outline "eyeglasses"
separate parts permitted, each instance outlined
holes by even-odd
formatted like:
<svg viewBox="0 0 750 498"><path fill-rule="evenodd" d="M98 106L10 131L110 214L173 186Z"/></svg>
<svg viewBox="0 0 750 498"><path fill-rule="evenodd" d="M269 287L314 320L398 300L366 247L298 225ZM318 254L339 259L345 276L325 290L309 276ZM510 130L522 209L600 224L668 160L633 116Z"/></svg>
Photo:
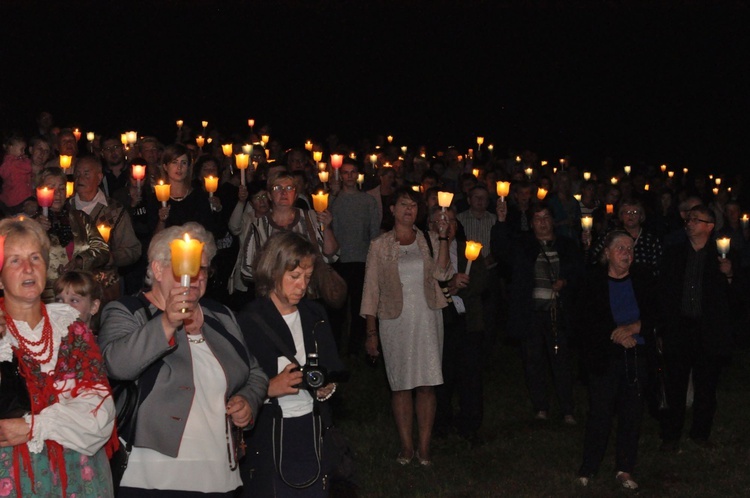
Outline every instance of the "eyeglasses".
<svg viewBox="0 0 750 498"><path fill-rule="evenodd" d="M256 200L267 200L268 198L269 197L265 194L260 194L255 196L251 199Z"/></svg>
<svg viewBox="0 0 750 498"><path fill-rule="evenodd" d="M685 220L685 224L694 223L700 222L708 224L713 222L709 220L699 219L701 218L690 217L692 218L688 218Z"/></svg>
<svg viewBox="0 0 750 498"><path fill-rule="evenodd" d="M276 185L271 189L275 192L280 192L284 191L289 192L296 191L296 186L292 185L285 185L287 186L281 185Z"/></svg>
<svg viewBox="0 0 750 498"><path fill-rule="evenodd" d="M637 210L627 210L622 212L624 213L622 214L629 215L639 215L641 211Z"/></svg>

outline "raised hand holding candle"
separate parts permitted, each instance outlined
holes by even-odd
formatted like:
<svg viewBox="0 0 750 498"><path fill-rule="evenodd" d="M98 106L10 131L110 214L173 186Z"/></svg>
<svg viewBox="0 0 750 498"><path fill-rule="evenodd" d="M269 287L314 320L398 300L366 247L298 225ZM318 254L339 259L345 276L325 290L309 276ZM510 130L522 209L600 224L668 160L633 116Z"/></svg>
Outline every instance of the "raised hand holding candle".
<svg viewBox="0 0 750 498"><path fill-rule="evenodd" d="M209 197L213 197L213 195L216 191L218 187L218 182L219 178L211 175L204 177L205 189L209 193Z"/></svg>
<svg viewBox="0 0 750 498"><path fill-rule="evenodd" d="M505 202L505 197L509 196L510 182L502 181L498 181L496 183L497 195L501 198L501 202Z"/></svg>
<svg viewBox="0 0 750 498"><path fill-rule="evenodd" d="M201 263L201 257L204 243L194 239L190 239L189 235L185 234L183 239L175 239L170 242L171 258L172 268L174 275L180 277L182 287L189 287L191 278L199 275Z"/></svg>
<svg viewBox="0 0 750 498"><path fill-rule="evenodd" d="M244 186L246 183L245 172L249 165L249 154L243 152L243 153L235 155L235 159L236 167L240 170L241 176L241 184Z"/></svg>
<svg viewBox="0 0 750 498"><path fill-rule="evenodd" d="M140 189L141 187L141 181L145 178L146 170L146 165L142 165L132 164L132 175L135 180L137 184L137 188Z"/></svg>
<svg viewBox="0 0 750 498"><path fill-rule="evenodd" d="M319 179L324 185L328 183L329 179L329 172L324 170L322 170L318 172Z"/></svg>
<svg viewBox="0 0 750 498"><path fill-rule="evenodd" d="M325 211L328 207L328 200L329 194L322 191L320 191L316 194L312 194L314 210L319 213ZM321 224L321 231L325 230L324 229L324 225Z"/></svg>
<svg viewBox="0 0 750 498"><path fill-rule="evenodd" d="M49 216L48 211L49 207L53 204L54 196L54 189L47 187L38 187L36 191L37 193L37 200L38 204L42 207L44 216L47 217Z"/></svg>
<svg viewBox="0 0 750 498"><path fill-rule="evenodd" d="M483 246L481 243L473 241L467 241L466 244L465 255L468 261L467 262L466 270L465 271L466 275L469 275L471 267L472 262L477 259Z"/></svg>
<svg viewBox="0 0 750 498"><path fill-rule="evenodd" d="M716 240L717 248L721 255L722 259L726 259L727 254L730 250L730 238L726 237L723 237Z"/></svg>
<svg viewBox="0 0 750 498"><path fill-rule="evenodd" d="M160 180L158 184L154 186L155 190L155 194L158 200L162 202L162 207L167 207L167 201L169 200L171 187L169 184L164 184L163 180Z"/></svg>
<svg viewBox="0 0 750 498"><path fill-rule="evenodd" d="M71 167L72 160L72 156L68 155L60 155L59 158L60 167L64 170L66 170Z"/></svg>
<svg viewBox="0 0 750 498"><path fill-rule="evenodd" d="M104 224L99 224L97 228L105 243L108 243L110 236L111 231L111 227L108 226Z"/></svg>
<svg viewBox="0 0 750 498"><path fill-rule="evenodd" d="M69 182L66 182L66 198L70 198L74 193L74 187L75 183L71 181L67 181Z"/></svg>
<svg viewBox="0 0 750 498"><path fill-rule="evenodd" d="M444 213L451 204L454 194L449 192L438 191L438 203L441 208Z"/></svg>
<svg viewBox="0 0 750 498"><path fill-rule="evenodd" d="M342 165L343 161L343 155L339 154L331 154L330 158L330 162L331 166L334 170L335 174L335 178L338 182L339 178L339 169Z"/></svg>

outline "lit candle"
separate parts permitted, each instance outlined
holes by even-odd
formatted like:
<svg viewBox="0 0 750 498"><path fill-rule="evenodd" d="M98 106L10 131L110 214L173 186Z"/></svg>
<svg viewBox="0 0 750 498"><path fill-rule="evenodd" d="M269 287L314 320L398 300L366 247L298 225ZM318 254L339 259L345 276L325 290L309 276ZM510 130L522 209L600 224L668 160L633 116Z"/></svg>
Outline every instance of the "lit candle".
<svg viewBox="0 0 750 498"><path fill-rule="evenodd" d="M75 183L71 181L67 181L69 182L66 182L66 198L70 198L74 193L74 189Z"/></svg>
<svg viewBox="0 0 750 498"><path fill-rule="evenodd" d="M254 128L255 121L254 119L248 119L248 124L252 132L253 126Z"/></svg>
<svg viewBox="0 0 750 498"><path fill-rule="evenodd" d="M573 196L580 204L582 197L582 196L579 192L578 194L574 194Z"/></svg>
<svg viewBox="0 0 750 498"><path fill-rule="evenodd" d="M91 131L89 132L87 132L86 135L87 141L92 142L95 140L95 132Z"/></svg>
<svg viewBox="0 0 750 498"><path fill-rule="evenodd" d="M407 146L402 146L401 149L403 155L404 153L404 156L407 152Z"/></svg>
<svg viewBox="0 0 750 498"><path fill-rule="evenodd" d="M209 197L213 197L213 195L216 191L218 187L218 178L211 175L204 177L205 187L206 191L209 193Z"/></svg>
<svg viewBox="0 0 750 498"><path fill-rule="evenodd" d="M184 121L180 119L176 121L176 124L178 128L178 131L181 130L182 127L184 123Z"/></svg>
<svg viewBox="0 0 750 498"><path fill-rule="evenodd" d="M108 226L104 224L99 224L97 228L105 243L108 243L110 236L111 231L111 227Z"/></svg>
<svg viewBox="0 0 750 498"><path fill-rule="evenodd" d="M314 210L319 213L325 211L328 206L328 198L329 194L322 191L320 191L316 194L312 194ZM324 226L325 225L321 224L321 231L324 231Z"/></svg>
<svg viewBox="0 0 750 498"><path fill-rule="evenodd" d="M128 144L132 146L136 143L138 138L137 133L136 131L130 131L126 133L127 137L127 140Z"/></svg>
<svg viewBox="0 0 750 498"><path fill-rule="evenodd" d="M342 165L343 159L343 155L339 154L331 154L330 159L330 163L332 168L334 169L336 182L339 180L339 169Z"/></svg>
<svg viewBox="0 0 750 498"><path fill-rule="evenodd" d="M202 123L201 123L204 130L204 133L208 125L208 121L202 121Z"/></svg>
<svg viewBox="0 0 750 498"><path fill-rule="evenodd" d="M716 186L721 185L722 181L723 180L719 177L716 177L715 180L715 184L718 185Z"/></svg>
<svg viewBox="0 0 750 498"><path fill-rule="evenodd" d="M305 144L305 150L310 151L312 151L313 147L313 143L310 141L306 141Z"/></svg>
<svg viewBox="0 0 750 498"><path fill-rule="evenodd" d="M649 191L650 187L649 184L645 184L644 186L644 190L647 191Z"/></svg>
<svg viewBox="0 0 750 498"><path fill-rule="evenodd" d="M199 275L201 264L201 257L204 243L194 239L190 239L189 235L185 234L183 239L175 239L170 242L171 257L172 269L175 276L181 276L181 287L189 287L191 277L195 277Z"/></svg>
<svg viewBox="0 0 750 498"><path fill-rule="evenodd" d="M132 175L134 179L136 179L137 184L137 188L140 189L141 185L141 181L145 178L146 170L146 166L142 165L132 164Z"/></svg>
<svg viewBox="0 0 750 498"><path fill-rule="evenodd" d="M480 170L477 168L473 168L472 170L472 174L477 178L478 178L480 174Z"/></svg>
<svg viewBox="0 0 750 498"><path fill-rule="evenodd" d="M628 175L631 173L631 166L627 165L623 167L625 174Z"/></svg>
<svg viewBox="0 0 750 498"><path fill-rule="evenodd" d="M79 141L81 137L81 131L77 128L75 128L72 133L73 133L76 139L76 141Z"/></svg>
<svg viewBox="0 0 750 498"><path fill-rule="evenodd" d="M484 137L482 136L477 136L476 142L479 147L480 149L481 147L481 146L484 142Z"/></svg>
<svg viewBox="0 0 750 498"><path fill-rule="evenodd" d="M376 154L371 154L369 157L371 164L376 165L377 163L377 159L378 159Z"/></svg>
<svg viewBox="0 0 750 498"><path fill-rule="evenodd" d="M515 157L517 163L521 163L522 161L522 157L519 155L517 155L516 158Z"/></svg>
<svg viewBox="0 0 750 498"><path fill-rule="evenodd" d="M713 174L709 174L709 179L712 180L714 179L714 175Z"/></svg>
<svg viewBox="0 0 750 498"><path fill-rule="evenodd" d="M320 182L326 185L329 180L329 172L324 170L320 170L318 174Z"/></svg>
<svg viewBox="0 0 750 498"><path fill-rule="evenodd" d="M128 144L127 135L126 133L122 133L120 136L122 145L124 145L124 146Z"/></svg>
<svg viewBox="0 0 750 498"><path fill-rule="evenodd" d="M548 192L547 191L547 190L541 187L539 187L537 191L537 196L539 200L544 200Z"/></svg>
<svg viewBox="0 0 750 498"><path fill-rule="evenodd" d="M685 174L685 176L688 172L689 171L687 167L683 168L683 174Z"/></svg>
<svg viewBox="0 0 750 498"><path fill-rule="evenodd" d="M313 158L316 163L318 163L322 160L323 152L321 151L314 151L313 154Z"/></svg>
<svg viewBox="0 0 750 498"><path fill-rule="evenodd" d="M557 169L557 167L553 167L553 174L556 174L557 172L558 167Z"/></svg>
<svg viewBox="0 0 750 498"><path fill-rule="evenodd" d="M489 144L487 147L487 148L491 155L493 151L494 150L494 146L493 144Z"/></svg>
<svg viewBox="0 0 750 498"><path fill-rule="evenodd" d="M666 164L662 164L660 167L661 172L665 172L667 168L667 165Z"/></svg>
<svg viewBox="0 0 750 498"><path fill-rule="evenodd" d="M618 178L616 177L612 177L611 180L610 179L612 185L617 185L618 181Z"/></svg>
<svg viewBox="0 0 750 498"><path fill-rule="evenodd" d="M473 241L466 241L465 256L467 259L467 265L465 270L465 274L469 275L472 263L474 261L477 259L483 246L481 243Z"/></svg>
<svg viewBox="0 0 750 498"><path fill-rule="evenodd" d="M355 152L353 151L349 153L349 158L355 160L357 159L357 156Z"/></svg>
<svg viewBox="0 0 750 498"><path fill-rule="evenodd" d="M358 186L360 190L363 188L363 184L365 179L365 177L364 173L359 173L358 176L357 180Z"/></svg>
<svg viewBox="0 0 750 498"><path fill-rule="evenodd" d="M72 160L72 156L68 155L60 155L59 158L60 167L64 170L70 168Z"/></svg>
<svg viewBox="0 0 750 498"><path fill-rule="evenodd" d="M205 141L204 137L199 135L199 136L196 137L196 143L200 149L202 149L205 143Z"/></svg>
<svg viewBox="0 0 750 498"><path fill-rule="evenodd" d="M393 136L389 135L388 137L387 135L387 139L388 143L392 143L393 141Z"/></svg>
<svg viewBox="0 0 750 498"><path fill-rule="evenodd" d="M241 185L245 186L246 182L245 172L249 165L249 155L243 152L243 153L235 155L235 159L236 167L240 170L241 178Z"/></svg>
<svg viewBox="0 0 750 498"><path fill-rule="evenodd" d="M588 232L592 231L593 223L593 217L588 215L586 215L581 217L581 223L583 231Z"/></svg>
<svg viewBox="0 0 750 498"><path fill-rule="evenodd" d="M448 192L438 191L438 203L444 213L446 210L446 208L450 206L453 198L455 194Z"/></svg>
<svg viewBox="0 0 750 498"><path fill-rule="evenodd" d="M37 199L38 205L43 208L43 215L48 218L48 208L53 204L54 196L54 189L47 187L39 187L36 189L37 195Z"/></svg>
<svg viewBox="0 0 750 498"><path fill-rule="evenodd" d="M730 238L726 237L723 237L716 240L717 250L720 252L722 259L726 259L726 256L730 250Z"/></svg>
<svg viewBox="0 0 750 498"><path fill-rule="evenodd" d="M421 193L421 186L419 185L412 185L411 188L414 192Z"/></svg>
<svg viewBox="0 0 750 498"><path fill-rule="evenodd" d="M548 162L549 161L543 160L540 163L540 165L543 167L547 166Z"/></svg>
<svg viewBox="0 0 750 498"><path fill-rule="evenodd" d="M742 227L743 229L747 229L750 225L750 219L748 215L749 214L743 214L740 221L741 221Z"/></svg>
<svg viewBox="0 0 750 498"><path fill-rule="evenodd" d="M583 179L586 181L589 181L591 178L591 173L587 171L584 171L583 175Z"/></svg>
<svg viewBox="0 0 750 498"><path fill-rule="evenodd" d="M614 205L612 204L606 204L605 210L606 208L606 214L613 214L614 212Z"/></svg>
<svg viewBox="0 0 750 498"><path fill-rule="evenodd" d="M164 184L163 180L160 180L158 184L154 186L155 190L155 194L157 198L162 204L163 208L167 206L167 201L169 200L171 187L169 184Z"/></svg>
<svg viewBox="0 0 750 498"><path fill-rule="evenodd" d="M318 163L318 167L319 171L325 171L327 168L327 164L322 162L320 163Z"/></svg>
<svg viewBox="0 0 750 498"><path fill-rule="evenodd" d="M533 174L533 169L530 167L529 167L524 170L524 171L526 175L530 180Z"/></svg>
<svg viewBox="0 0 750 498"><path fill-rule="evenodd" d="M250 144L243 144L242 147L242 152L245 154L251 155L252 149L252 145Z"/></svg>
<svg viewBox="0 0 750 498"><path fill-rule="evenodd" d="M675 173L673 173L675 172L670 170L670 171L667 172L669 178L673 178Z"/></svg>
<svg viewBox="0 0 750 498"><path fill-rule="evenodd" d="M714 187L712 190L712 191L714 195L718 195L719 191L719 188L718 187Z"/></svg>
<svg viewBox="0 0 750 498"><path fill-rule="evenodd" d="M227 157L231 157L233 150L233 145L230 143L226 144L222 144L222 150L225 156Z"/></svg>
<svg viewBox="0 0 750 498"><path fill-rule="evenodd" d="M268 144L270 140L270 136L266 134L265 135L261 135L261 142L264 147Z"/></svg>
<svg viewBox="0 0 750 498"><path fill-rule="evenodd" d="M510 182L502 181L497 181L496 184L497 195L499 196L503 203L505 198L509 195L510 186Z"/></svg>

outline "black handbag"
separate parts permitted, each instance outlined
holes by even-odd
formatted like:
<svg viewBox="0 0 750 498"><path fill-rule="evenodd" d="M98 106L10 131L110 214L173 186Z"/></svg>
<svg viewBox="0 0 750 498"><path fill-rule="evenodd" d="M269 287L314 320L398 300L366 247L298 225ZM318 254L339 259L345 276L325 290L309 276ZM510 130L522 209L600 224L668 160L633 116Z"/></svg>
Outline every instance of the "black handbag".
<svg viewBox="0 0 750 498"><path fill-rule="evenodd" d="M14 353L12 361L0 362L0 419L19 418L31 411L31 405L28 390L25 379L21 376L18 370L18 360Z"/></svg>

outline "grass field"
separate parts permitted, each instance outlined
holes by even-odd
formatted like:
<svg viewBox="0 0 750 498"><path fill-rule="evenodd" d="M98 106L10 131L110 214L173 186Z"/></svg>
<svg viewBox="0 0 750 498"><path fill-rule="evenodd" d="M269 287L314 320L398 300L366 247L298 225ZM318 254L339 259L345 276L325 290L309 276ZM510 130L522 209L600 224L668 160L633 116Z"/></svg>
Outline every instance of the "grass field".
<svg viewBox="0 0 750 498"><path fill-rule="evenodd" d="M750 398L748 384L750 369L750 352L738 352L723 373L719 391L719 407L712 436L717 448L708 451L683 438L681 454L672 455L659 452L658 423L648 414L644 419L638 463L634 477L641 487L637 492L620 489L614 478L613 436L599 474L585 490L573 484L581 459L587 401L585 387L579 384L575 389L577 427L564 426L553 407L552 416L547 422L534 421L522 375L521 364L516 348L498 344L484 373L485 413L480 435L484 442L473 447L466 441L454 435L433 442L433 467L425 469L414 464L402 468L394 461L400 446L390 410L390 395L382 363L375 368L365 365L364 361L352 361L352 378L342 390L336 408L338 425L345 432L356 452L359 487L355 494L362 497L470 497L479 496L510 497L621 496L631 494L649 497L707 497L750 496Z"/></svg>

